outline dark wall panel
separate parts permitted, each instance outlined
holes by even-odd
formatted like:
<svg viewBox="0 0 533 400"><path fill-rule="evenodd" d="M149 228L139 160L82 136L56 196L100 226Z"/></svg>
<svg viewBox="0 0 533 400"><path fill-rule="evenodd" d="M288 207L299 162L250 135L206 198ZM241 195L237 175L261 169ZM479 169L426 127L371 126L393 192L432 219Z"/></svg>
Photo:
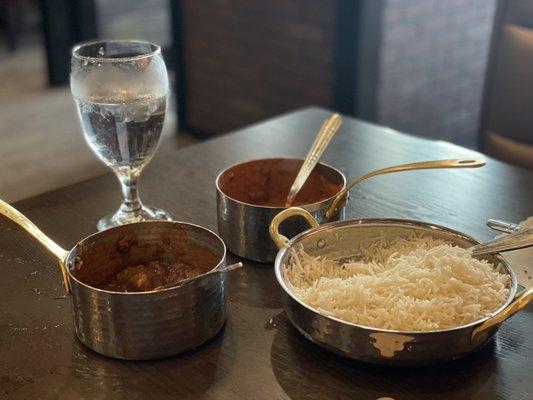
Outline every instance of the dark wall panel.
<svg viewBox="0 0 533 400"><path fill-rule="evenodd" d="M333 106L334 98L333 94L335 61L334 48L336 2L317 0L228 0L224 1L210 0L183 0L180 5L182 53L183 59L183 95L186 103L184 108L186 125L193 130L214 133L224 132L297 108L309 105Z"/></svg>

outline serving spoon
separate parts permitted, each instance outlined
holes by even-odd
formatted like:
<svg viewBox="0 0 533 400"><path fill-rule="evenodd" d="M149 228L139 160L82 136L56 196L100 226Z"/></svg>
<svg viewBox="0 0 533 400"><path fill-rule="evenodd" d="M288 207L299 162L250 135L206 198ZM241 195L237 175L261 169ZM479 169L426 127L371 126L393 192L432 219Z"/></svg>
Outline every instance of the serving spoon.
<svg viewBox="0 0 533 400"><path fill-rule="evenodd" d="M299 192L302 188L310 174L329 145L332 139L339 129L342 123L342 119L340 115L335 113L326 120L320 129L315 140L306 157L292 185L286 200L285 207L290 207Z"/></svg>
<svg viewBox="0 0 533 400"><path fill-rule="evenodd" d="M470 248L473 256L496 253L519 249L533 246L533 228L525 228L520 225L497 220L489 219L486 224L493 229L504 232L509 233L508 235L494 239L490 241L476 245Z"/></svg>
<svg viewBox="0 0 533 400"><path fill-rule="evenodd" d="M196 280L201 280L216 274L218 274L234 270L243 267L242 261L237 263L233 264L209 271L203 274L194 276L180 281L167 284L156 287L154 290L155 291L182 286Z"/></svg>

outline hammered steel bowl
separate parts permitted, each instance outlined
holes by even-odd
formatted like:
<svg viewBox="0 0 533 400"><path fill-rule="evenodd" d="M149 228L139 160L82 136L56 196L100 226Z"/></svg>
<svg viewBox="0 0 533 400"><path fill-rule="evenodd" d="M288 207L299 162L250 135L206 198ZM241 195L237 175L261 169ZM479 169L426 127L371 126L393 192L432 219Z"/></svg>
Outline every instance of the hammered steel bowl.
<svg viewBox="0 0 533 400"><path fill-rule="evenodd" d="M275 159L262 159L249 161L231 166L222 171L216 179L217 199L218 232L231 252L247 259L260 262L273 262L278 250L268 233L269 225L273 218L287 207L274 207L250 204L231 197L227 194L222 182L224 177L237 169L246 168L251 163L274 160L281 160L295 163L295 175L304 159L282 158ZM324 214L327 207L338 193L319 202L300 206L308 210L319 222L326 222ZM321 174L330 180L342 184L342 190L346 185L346 178L340 171L324 163L318 163L317 167ZM291 220L281 226L281 230L285 235L293 236L306 229L306 224L298 220ZM344 208L327 220L338 220L343 218Z"/></svg>
<svg viewBox="0 0 533 400"><path fill-rule="evenodd" d="M356 360L378 364L408 366L433 364L458 359L484 346L496 333L501 323L527 305L533 298L533 289L522 290L517 295L517 282L514 274L505 260L497 254L482 257L510 276L510 293L505 303L491 315L469 324L454 328L422 332L399 331L375 328L354 324L326 315L304 303L291 290L285 278L285 268L293 249L302 248L309 254L315 256L326 256L331 259L357 257L357 248L370 244L377 237L382 236L385 241L389 241L398 236L405 237L413 233L425 234L448 241L461 247L469 247L480 242L460 232L447 228L423 222L397 219L380 219L350 220L328 223L320 226L313 216L303 209L295 207L283 211L275 217L270 227L272 238L280 248L275 263L275 274L278 282L283 290L285 301L285 310L290 321L304 336L319 345L331 351ZM313 227L289 240L278 232L279 224L284 220L296 216L302 217Z"/></svg>
<svg viewBox="0 0 533 400"><path fill-rule="evenodd" d="M152 221L123 225L100 232L83 239L70 251L64 250L40 231L36 226L10 205L0 200L0 214L4 215L20 225L57 258L63 278L63 283L71 298L75 332L80 341L92 350L109 357L132 360L156 359L173 355L195 348L213 337L222 327L226 319L226 289L225 272L192 281L182 286L162 290L130 293L102 290L93 286L103 274L126 265L136 265L153 261L172 262L178 260L189 244L199 246L209 251L217 257L218 263L212 270L222 267L225 263L226 248L223 242L215 233L196 225L182 222ZM80 259L84 264L84 275L82 280L76 267Z"/></svg>

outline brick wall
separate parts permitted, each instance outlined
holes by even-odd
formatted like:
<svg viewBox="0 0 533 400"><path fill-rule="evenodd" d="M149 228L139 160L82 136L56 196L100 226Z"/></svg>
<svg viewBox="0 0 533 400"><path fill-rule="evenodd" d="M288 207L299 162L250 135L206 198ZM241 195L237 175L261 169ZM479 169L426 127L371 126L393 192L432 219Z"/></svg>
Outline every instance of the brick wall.
<svg viewBox="0 0 533 400"><path fill-rule="evenodd" d="M382 45L380 53L380 76L377 91L378 122L396 129L419 135L447 140L473 147L476 139L482 89L496 0L385 0L382 18Z"/></svg>

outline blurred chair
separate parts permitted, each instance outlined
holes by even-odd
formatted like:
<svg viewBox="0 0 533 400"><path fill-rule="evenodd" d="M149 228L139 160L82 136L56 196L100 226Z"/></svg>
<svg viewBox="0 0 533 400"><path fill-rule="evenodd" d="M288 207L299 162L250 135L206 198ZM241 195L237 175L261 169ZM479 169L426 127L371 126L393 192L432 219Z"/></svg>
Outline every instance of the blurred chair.
<svg viewBox="0 0 533 400"><path fill-rule="evenodd" d="M479 138L480 149L490 155L507 162L529 168L533 168L533 0L498 0L495 21L485 83L484 96L481 115Z"/></svg>
<svg viewBox="0 0 533 400"><path fill-rule="evenodd" d="M174 51L176 55L176 89L180 125L182 129L202 137L224 133L295 109L313 105L327 107L346 114L371 119L375 118L381 20L383 0L337 0L333 1L313 0L234 0L230 1L210 0L176 0L170 2L172 10Z"/></svg>
<svg viewBox="0 0 533 400"><path fill-rule="evenodd" d="M13 52L17 49L20 31L21 17L21 4L16 0L0 0L0 30L2 30L9 50Z"/></svg>

